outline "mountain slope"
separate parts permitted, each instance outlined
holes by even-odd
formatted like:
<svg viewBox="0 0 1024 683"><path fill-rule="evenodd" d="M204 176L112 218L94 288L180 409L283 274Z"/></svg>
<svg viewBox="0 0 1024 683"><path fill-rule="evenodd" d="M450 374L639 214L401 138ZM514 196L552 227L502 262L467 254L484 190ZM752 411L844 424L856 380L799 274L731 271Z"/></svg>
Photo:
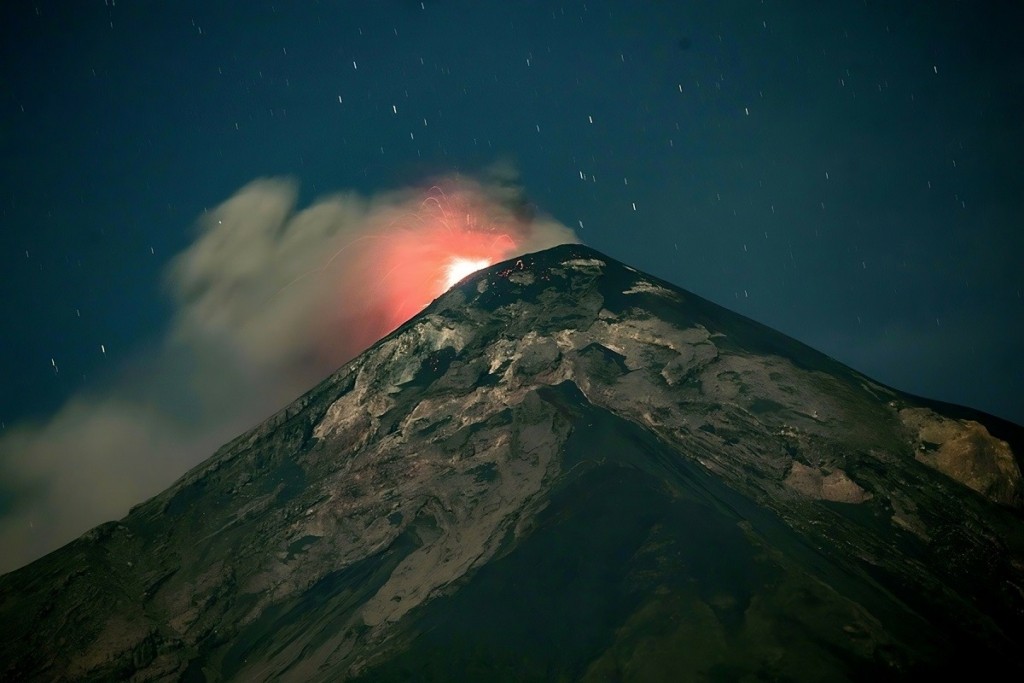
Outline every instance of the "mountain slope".
<svg viewBox="0 0 1024 683"><path fill-rule="evenodd" d="M0 673L18 679L249 680L619 680L735 679L747 675L804 680L896 675L975 667L982 661L1017 670L1024 668L1016 643L1024 634L1024 541L1019 428L981 414L896 393L776 332L577 244L518 258L475 274L282 412L226 446L160 495L24 569L0 577Z"/></svg>

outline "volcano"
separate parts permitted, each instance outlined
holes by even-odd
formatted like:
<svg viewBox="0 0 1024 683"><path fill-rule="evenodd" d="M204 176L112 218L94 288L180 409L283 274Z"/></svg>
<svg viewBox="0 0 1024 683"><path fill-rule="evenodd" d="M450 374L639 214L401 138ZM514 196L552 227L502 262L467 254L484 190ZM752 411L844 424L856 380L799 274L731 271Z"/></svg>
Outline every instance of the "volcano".
<svg viewBox="0 0 1024 683"><path fill-rule="evenodd" d="M467 276L412 319L272 418L229 443L161 494L28 566L0 578L0 676L5 680L262 681L740 680L851 680L987 671L1024 672L1024 488L1021 481L1022 428L982 413L913 397L877 383L799 342L581 245L565 245L498 264Z"/></svg>

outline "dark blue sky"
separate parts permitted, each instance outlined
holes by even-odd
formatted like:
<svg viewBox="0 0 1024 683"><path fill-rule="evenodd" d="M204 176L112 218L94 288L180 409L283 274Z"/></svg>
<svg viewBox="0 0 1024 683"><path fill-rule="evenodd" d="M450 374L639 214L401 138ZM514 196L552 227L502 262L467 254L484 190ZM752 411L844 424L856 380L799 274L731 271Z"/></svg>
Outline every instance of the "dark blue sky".
<svg viewBox="0 0 1024 683"><path fill-rule="evenodd" d="M301 183L303 201L350 187L369 194L453 171L472 174L499 160L515 163L529 199L599 250L776 328L895 388L978 408L1024 423L1024 275L1020 272L1024 246L1024 55L1019 35L1024 13L1016 3L920 2L783 3L779 2L485 2L459 1L298 2L10 1L0 11L0 418L8 427L27 417L46 418L76 391L108 380L117 364L160 337L171 313L160 275L171 257L192 242L196 217L257 177L288 175Z"/></svg>

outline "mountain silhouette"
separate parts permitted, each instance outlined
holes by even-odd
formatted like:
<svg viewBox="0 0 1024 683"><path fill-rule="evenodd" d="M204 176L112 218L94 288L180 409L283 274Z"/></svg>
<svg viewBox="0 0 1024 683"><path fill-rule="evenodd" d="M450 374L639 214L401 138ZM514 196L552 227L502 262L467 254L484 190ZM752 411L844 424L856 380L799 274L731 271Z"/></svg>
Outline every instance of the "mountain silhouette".
<svg viewBox="0 0 1024 683"><path fill-rule="evenodd" d="M6 680L562 681L853 680L986 671L1024 672L1024 530L1020 427L978 412L917 398L884 386L793 339L581 245L566 245L492 266L463 280L412 319L272 418L227 444L161 494L28 566L0 577L0 677Z"/></svg>

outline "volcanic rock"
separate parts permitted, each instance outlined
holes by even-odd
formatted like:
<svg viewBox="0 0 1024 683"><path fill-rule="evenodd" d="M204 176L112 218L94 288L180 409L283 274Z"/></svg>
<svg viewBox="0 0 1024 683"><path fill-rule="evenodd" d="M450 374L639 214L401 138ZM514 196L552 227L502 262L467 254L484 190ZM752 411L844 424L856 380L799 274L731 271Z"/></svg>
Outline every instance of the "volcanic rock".
<svg viewBox="0 0 1024 683"><path fill-rule="evenodd" d="M259 681L522 680L839 680L995 670L1024 674L1024 526L1021 479L1022 429L991 416L914 397L890 389L783 335L581 245L566 245L501 264L469 276L418 315L269 420L229 443L161 494L25 568L0 577L0 675L5 680Z"/></svg>

